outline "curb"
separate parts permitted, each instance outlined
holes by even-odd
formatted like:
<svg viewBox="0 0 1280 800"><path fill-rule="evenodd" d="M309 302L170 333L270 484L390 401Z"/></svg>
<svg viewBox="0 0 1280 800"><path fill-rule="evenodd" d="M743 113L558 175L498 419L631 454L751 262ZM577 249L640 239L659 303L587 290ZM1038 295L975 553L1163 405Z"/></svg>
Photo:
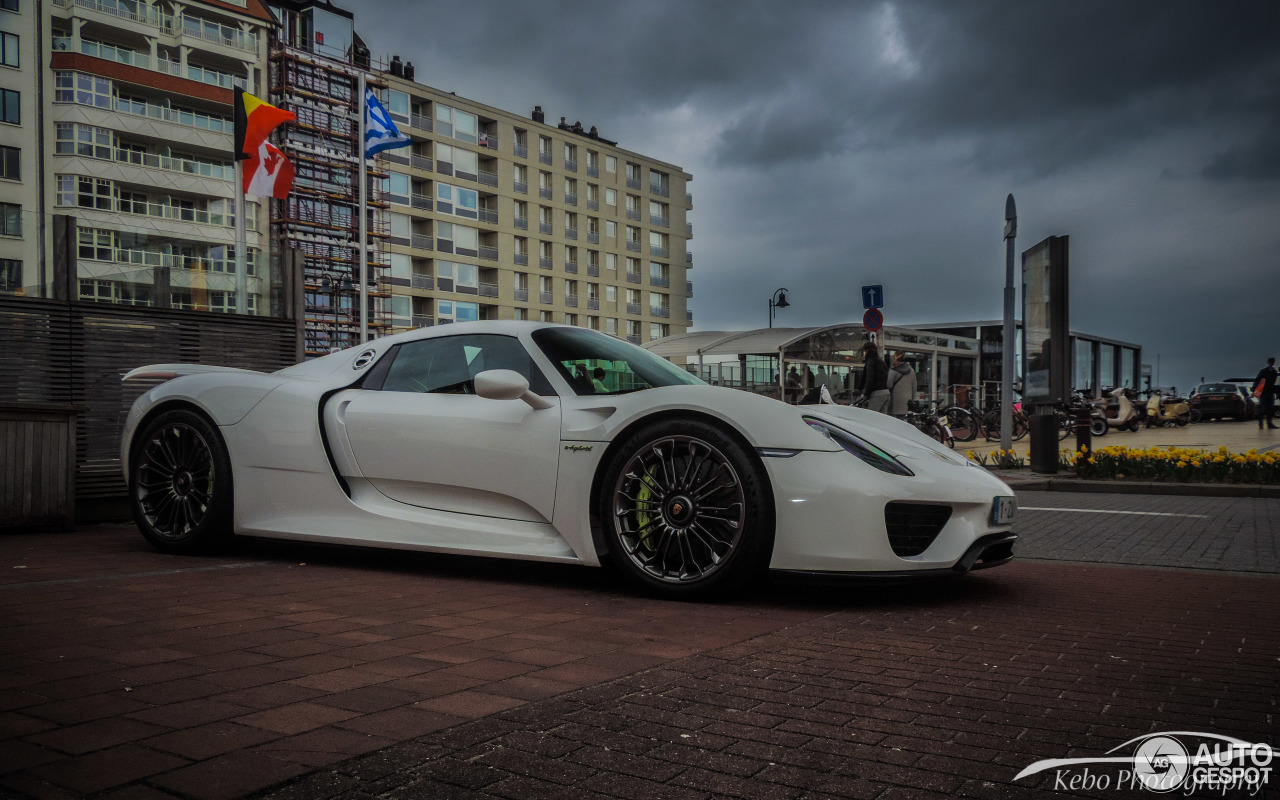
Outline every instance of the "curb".
<svg viewBox="0 0 1280 800"><path fill-rule="evenodd" d="M1220 484L1123 481L1093 481L1062 477L1025 477L994 473L1015 490L1034 491L1051 491L1069 493L1143 494L1156 495L1176 495L1200 497L1239 497L1280 498L1280 486L1252 484Z"/></svg>

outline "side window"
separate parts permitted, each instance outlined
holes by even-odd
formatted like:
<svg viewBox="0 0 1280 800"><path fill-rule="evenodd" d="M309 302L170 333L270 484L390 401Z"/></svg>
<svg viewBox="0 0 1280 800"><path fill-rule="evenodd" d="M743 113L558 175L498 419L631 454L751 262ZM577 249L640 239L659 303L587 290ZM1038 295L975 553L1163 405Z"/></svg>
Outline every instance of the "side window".
<svg viewBox="0 0 1280 800"><path fill-rule="evenodd" d="M435 337L401 345L383 381L381 391L458 394L474 394L474 378L477 373L493 369L511 369L526 377L533 393L546 396L554 394L548 382L531 360L523 345L514 337L489 334L472 334Z"/></svg>

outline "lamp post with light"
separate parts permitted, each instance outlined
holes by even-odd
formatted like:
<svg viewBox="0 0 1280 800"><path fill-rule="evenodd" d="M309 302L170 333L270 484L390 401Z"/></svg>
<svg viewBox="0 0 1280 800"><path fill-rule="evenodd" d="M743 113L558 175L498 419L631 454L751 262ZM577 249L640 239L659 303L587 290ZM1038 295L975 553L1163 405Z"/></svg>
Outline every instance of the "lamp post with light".
<svg viewBox="0 0 1280 800"><path fill-rule="evenodd" d="M769 300L769 328L772 328L773 320L777 309L784 309L789 307L789 303L786 296L787 289L783 288L779 288L773 294Z"/></svg>

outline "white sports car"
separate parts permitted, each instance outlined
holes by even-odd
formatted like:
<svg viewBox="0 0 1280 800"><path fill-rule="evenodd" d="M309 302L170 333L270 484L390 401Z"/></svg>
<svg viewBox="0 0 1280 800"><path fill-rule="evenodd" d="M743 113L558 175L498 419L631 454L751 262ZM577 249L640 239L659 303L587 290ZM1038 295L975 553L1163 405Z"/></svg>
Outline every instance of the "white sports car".
<svg viewBox="0 0 1280 800"><path fill-rule="evenodd" d="M712 387L642 348L587 329L524 322L486 321L415 330L268 374L199 365L156 365L135 370L125 377L171 378L139 396L127 418L121 457L136 521L145 538L164 551L190 551L231 533L614 567L647 588L668 596L721 595L757 578L767 569L808 574L957 574L1012 559L1014 496L1004 483L908 425L885 415L841 406L793 406L735 389Z"/></svg>

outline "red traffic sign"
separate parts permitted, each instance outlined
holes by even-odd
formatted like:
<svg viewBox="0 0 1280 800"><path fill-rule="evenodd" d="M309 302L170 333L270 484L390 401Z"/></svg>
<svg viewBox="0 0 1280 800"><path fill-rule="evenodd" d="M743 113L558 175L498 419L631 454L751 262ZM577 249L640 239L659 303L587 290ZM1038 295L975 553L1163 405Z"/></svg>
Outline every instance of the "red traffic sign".
<svg viewBox="0 0 1280 800"><path fill-rule="evenodd" d="M882 328L884 321L883 314L879 309L871 308L864 313L863 322L864 326L868 332L877 332Z"/></svg>

